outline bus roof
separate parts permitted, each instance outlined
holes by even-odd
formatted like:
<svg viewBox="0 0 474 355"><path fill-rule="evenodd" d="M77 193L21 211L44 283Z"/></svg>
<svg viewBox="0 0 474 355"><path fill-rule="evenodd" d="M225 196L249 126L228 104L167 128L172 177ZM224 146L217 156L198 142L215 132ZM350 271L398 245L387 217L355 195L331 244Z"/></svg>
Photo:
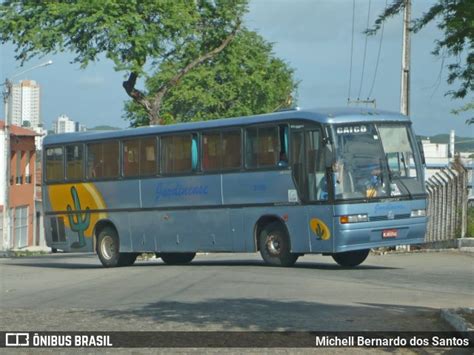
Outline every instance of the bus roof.
<svg viewBox="0 0 474 355"><path fill-rule="evenodd" d="M166 125L150 126L111 131L90 131L74 133L57 134L45 136L44 145L53 145L57 144L129 137L190 131L254 124L276 121L293 119L308 120L326 124L358 122L395 121L409 122L409 118L398 113L376 109L364 108L335 108L313 109L301 109L297 108L265 114L232 118L218 119L213 120Z"/></svg>

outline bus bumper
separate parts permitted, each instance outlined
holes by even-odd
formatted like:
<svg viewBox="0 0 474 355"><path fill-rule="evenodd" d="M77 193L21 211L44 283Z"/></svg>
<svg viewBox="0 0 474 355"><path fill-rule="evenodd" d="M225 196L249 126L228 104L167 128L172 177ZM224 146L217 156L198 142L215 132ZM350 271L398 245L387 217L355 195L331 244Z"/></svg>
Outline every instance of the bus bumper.
<svg viewBox="0 0 474 355"><path fill-rule="evenodd" d="M383 247L388 247L400 245L420 244L424 243L424 238L426 231L427 218L424 217L390 221L390 224L377 222L356 223L352 224L341 225L338 220L334 220L336 238L333 253L342 252L354 250L367 249ZM396 236L384 237L384 231L396 231ZM388 234L395 234L393 233L385 233Z"/></svg>

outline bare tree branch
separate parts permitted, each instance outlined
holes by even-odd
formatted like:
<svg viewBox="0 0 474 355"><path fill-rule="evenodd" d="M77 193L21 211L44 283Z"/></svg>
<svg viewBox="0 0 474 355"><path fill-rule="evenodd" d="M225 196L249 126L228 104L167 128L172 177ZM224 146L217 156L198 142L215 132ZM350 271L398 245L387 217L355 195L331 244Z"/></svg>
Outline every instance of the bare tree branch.
<svg viewBox="0 0 474 355"><path fill-rule="evenodd" d="M146 98L142 91L135 88L136 82L139 75L135 72L131 72L128 79L122 83L122 85L126 92L132 99L143 107L146 111L146 112L150 114L152 110L152 106L150 101Z"/></svg>
<svg viewBox="0 0 474 355"><path fill-rule="evenodd" d="M225 49L230 43L234 38L237 32L240 28L241 23L239 19L236 25L232 32L225 38L219 46L206 53L192 61L181 70L173 77L167 82L161 86L155 95L153 99L152 108L155 114L154 118L151 120L150 124L162 124L161 120L159 117L159 111L163 98L170 89L178 84L181 79L190 71L204 62L214 57Z"/></svg>

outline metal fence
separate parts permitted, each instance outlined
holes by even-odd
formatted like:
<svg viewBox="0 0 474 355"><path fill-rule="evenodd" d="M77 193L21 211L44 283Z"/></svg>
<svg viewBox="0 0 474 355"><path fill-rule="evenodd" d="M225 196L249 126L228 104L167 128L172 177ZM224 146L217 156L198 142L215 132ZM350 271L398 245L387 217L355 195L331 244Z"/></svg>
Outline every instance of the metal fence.
<svg viewBox="0 0 474 355"><path fill-rule="evenodd" d="M429 217L425 242L435 242L452 240L461 237L465 237L467 228L468 172L460 163L456 162L450 167L443 169L429 178L426 184L428 195L428 209L427 213Z"/></svg>

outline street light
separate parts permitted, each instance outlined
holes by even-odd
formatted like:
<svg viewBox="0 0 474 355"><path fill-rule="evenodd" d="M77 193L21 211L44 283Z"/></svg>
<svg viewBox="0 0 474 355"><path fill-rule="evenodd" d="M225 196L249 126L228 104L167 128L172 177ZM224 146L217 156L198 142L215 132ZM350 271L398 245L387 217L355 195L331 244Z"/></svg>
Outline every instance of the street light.
<svg viewBox="0 0 474 355"><path fill-rule="evenodd" d="M37 65L13 75L9 78L6 78L4 84L3 96L5 113L4 123L5 145L5 188L3 206L3 250L7 253L11 245L10 236L10 227L9 204L10 176L10 139L9 104L9 100L11 93L12 83L11 79L33 70L53 64L52 60L48 61Z"/></svg>

